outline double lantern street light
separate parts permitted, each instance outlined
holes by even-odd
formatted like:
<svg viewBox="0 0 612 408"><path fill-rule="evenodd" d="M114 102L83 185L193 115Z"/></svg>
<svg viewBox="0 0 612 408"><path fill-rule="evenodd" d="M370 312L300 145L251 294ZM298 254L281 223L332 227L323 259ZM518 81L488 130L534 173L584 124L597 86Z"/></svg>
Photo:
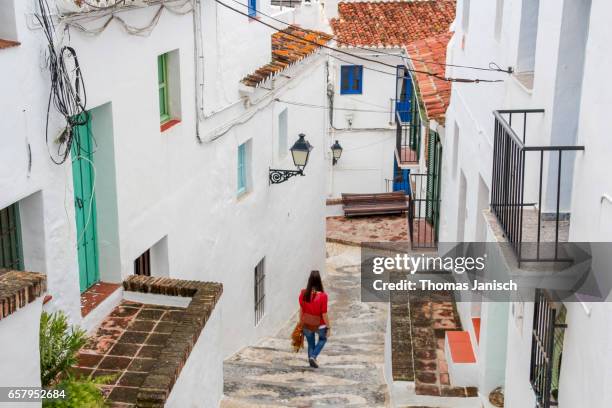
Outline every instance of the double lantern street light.
<svg viewBox="0 0 612 408"><path fill-rule="evenodd" d="M305 134L300 134L298 139L290 149L294 164L298 170L272 169L269 170L269 180L271 184L277 184L285 182L290 178L299 175L304 177L304 169L308 163L310 153L313 147L305 138ZM333 158L333 164L336 164L342 153L342 148L337 140L331 147Z"/></svg>

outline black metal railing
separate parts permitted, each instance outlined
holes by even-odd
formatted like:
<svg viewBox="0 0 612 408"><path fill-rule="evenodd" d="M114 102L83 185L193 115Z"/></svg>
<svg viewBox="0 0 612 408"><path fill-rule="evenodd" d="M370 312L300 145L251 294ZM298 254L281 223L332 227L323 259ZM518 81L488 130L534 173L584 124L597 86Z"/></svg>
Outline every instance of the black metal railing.
<svg viewBox="0 0 612 408"><path fill-rule="evenodd" d="M418 102L415 94L413 93L410 104L406 111L402 111L401 108L407 105L399 103L399 105L395 99L393 104L394 108L394 119L396 126L396 148L398 159L401 164L417 164L420 156L421 140L421 122L420 113L418 109Z"/></svg>
<svg viewBox="0 0 612 408"><path fill-rule="evenodd" d="M583 146L526 146L528 115L545 112L541 109L529 110L502 110L494 112L495 121L493 163L491 189L491 210L496 216L506 236L517 256L519 267L522 262L548 262L567 261L559 251L561 224L567 217L561 213L561 184L564 177L563 166L564 153L575 151L584 150ZM526 166L531 170L539 168L538 178L526 180ZM513 117L517 127L521 128L522 137L519 137L513 128ZM552 188L546 192L547 196L543 197L543 189L545 180ZM549 198L546 202L553 204L543 214L544 199ZM549 170L545 176L544 165L546 158ZM544 232L549 230L554 225L554 236ZM524 235L526 226L530 228L529 236ZM526 192L526 183L532 183L530 187ZM534 233L533 224L537 225Z"/></svg>
<svg viewBox="0 0 612 408"><path fill-rule="evenodd" d="M436 178L433 173L423 174L416 174L410 173L411 187L411 193L409 199L408 224L412 248L429 248L433 249L437 248L438 243L440 204L439 194L432 194L430 186L437 184L432 182L432 178Z"/></svg>
<svg viewBox="0 0 612 408"><path fill-rule="evenodd" d="M264 265L265 259L262 259L257 265L254 270L254 307L255 325L257 325L264 315L265 313L265 263Z"/></svg>
<svg viewBox="0 0 612 408"><path fill-rule="evenodd" d="M566 309L562 304L554 302L544 290L538 288L535 295L530 370L530 382L535 393L537 408L549 408L558 405L558 395L559 381L562 359L564 332L567 327L565 323Z"/></svg>
<svg viewBox="0 0 612 408"><path fill-rule="evenodd" d="M400 164L417 164L419 160L420 134L420 130L418 133L418 140L415 136L414 126L409 122L403 122L400 117L400 113L396 112L396 148L398 159Z"/></svg>
<svg viewBox="0 0 612 408"><path fill-rule="evenodd" d="M294 8L302 3L302 0L271 0L271 4L275 6L285 7L289 7Z"/></svg>

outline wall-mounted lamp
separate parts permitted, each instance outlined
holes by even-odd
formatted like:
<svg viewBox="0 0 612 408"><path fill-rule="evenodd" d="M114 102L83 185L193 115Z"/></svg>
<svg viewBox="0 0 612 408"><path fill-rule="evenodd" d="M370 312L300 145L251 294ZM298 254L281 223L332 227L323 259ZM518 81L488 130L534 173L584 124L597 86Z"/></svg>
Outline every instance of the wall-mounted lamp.
<svg viewBox="0 0 612 408"><path fill-rule="evenodd" d="M290 149L295 166L299 170L269 169L269 180L271 184L277 184L285 182L290 178L298 175L303 176L305 175L303 171L308 162L310 151L314 148L305 138L305 134L299 134L299 138Z"/></svg>
<svg viewBox="0 0 612 408"><path fill-rule="evenodd" d="M343 149L341 145L339 143L337 139L334 144L331 147L333 158L333 162L332 160L333 165L335 165L341 157Z"/></svg>

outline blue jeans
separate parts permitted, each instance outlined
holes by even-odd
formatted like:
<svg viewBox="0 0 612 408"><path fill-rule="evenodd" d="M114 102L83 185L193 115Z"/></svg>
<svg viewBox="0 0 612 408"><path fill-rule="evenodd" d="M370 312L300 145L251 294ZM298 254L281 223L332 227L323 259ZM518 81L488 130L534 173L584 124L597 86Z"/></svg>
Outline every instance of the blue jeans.
<svg viewBox="0 0 612 408"><path fill-rule="evenodd" d="M308 344L308 357L316 359L322 350L327 340L327 328L320 328L317 332L310 330L306 328L303 328L303 332ZM318 331L319 338L317 343L315 337Z"/></svg>

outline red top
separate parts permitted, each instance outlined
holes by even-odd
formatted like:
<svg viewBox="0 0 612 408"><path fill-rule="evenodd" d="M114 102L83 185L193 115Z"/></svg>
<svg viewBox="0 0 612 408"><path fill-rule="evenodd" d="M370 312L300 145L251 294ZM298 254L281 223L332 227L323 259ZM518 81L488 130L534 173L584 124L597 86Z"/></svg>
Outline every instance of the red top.
<svg viewBox="0 0 612 408"><path fill-rule="evenodd" d="M327 313L328 295L324 292L315 292L313 297L311 294L310 302L305 302L304 297L305 289L302 289L299 298L299 303L302 310L305 313L318 316L322 316L322 314Z"/></svg>

